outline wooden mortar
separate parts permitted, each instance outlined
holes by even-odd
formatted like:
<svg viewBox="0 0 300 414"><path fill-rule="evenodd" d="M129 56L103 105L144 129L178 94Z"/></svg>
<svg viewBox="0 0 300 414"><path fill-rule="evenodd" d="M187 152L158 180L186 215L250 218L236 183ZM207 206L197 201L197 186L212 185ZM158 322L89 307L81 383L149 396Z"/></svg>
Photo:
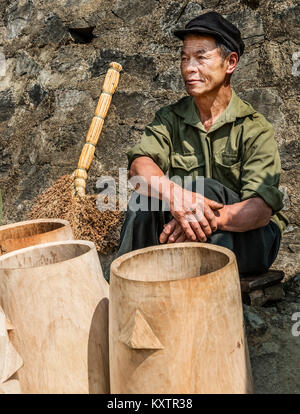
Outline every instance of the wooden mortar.
<svg viewBox="0 0 300 414"><path fill-rule="evenodd" d="M0 227L0 253L3 254L16 250L42 243L54 241L69 240L73 240L73 235L70 223L68 221L59 219L37 219L35 220L24 221L1 226Z"/></svg>
<svg viewBox="0 0 300 414"><path fill-rule="evenodd" d="M217 393L253 393L253 386L249 356L243 324L243 313L239 277L235 256L230 250L218 246L199 243L176 243L178 244L149 247L122 255L111 264L109 316L110 381L112 393L186 394Z"/></svg>
<svg viewBox="0 0 300 414"><path fill-rule="evenodd" d="M23 393L109 393L108 352L108 284L103 277L98 255L94 244L87 241L77 240L46 243L29 247L9 253L0 257L0 305L15 328L11 333L10 340L25 364L17 373Z"/></svg>

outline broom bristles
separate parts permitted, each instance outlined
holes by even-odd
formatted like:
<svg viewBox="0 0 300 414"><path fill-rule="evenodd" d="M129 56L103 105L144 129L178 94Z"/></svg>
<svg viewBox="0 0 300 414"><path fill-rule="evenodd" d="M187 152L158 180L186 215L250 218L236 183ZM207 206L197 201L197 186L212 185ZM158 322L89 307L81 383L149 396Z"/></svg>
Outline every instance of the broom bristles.
<svg viewBox="0 0 300 414"><path fill-rule="evenodd" d="M74 196L74 175L64 175L57 180L51 187L47 189L40 195L36 199L31 210L28 215L28 219L49 218L58 218L68 220L71 225L75 239L79 239L88 240L94 242L99 253L106 254L113 252L117 249L119 241L119 235L124 213L118 210L114 211L99 211L96 205L96 195L85 195L83 198Z"/></svg>

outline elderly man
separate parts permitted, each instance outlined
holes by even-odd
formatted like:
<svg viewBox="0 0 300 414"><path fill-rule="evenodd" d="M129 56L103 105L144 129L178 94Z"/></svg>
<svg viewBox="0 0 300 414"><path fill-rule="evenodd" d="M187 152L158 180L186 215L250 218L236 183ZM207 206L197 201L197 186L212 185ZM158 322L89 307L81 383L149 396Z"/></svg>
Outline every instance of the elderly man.
<svg viewBox="0 0 300 414"><path fill-rule="evenodd" d="M139 198L146 197L149 205L148 211L136 211L129 206L122 230L118 255L140 248L162 243L197 241L216 244L231 249L236 255L240 274L246 274L266 271L276 258L280 244L281 234L288 221L280 212L283 206L281 193L278 189L280 174L280 161L272 125L249 104L238 97L230 86L230 79L244 50L244 45L239 30L217 12L208 12L190 21L184 28L173 33L183 41L181 53L181 72L188 95L174 104L161 108L156 114L152 123L147 126L140 142L127 153L129 161L129 175L142 177L147 185L146 195L142 190ZM189 189L170 180L174 176L184 177L191 176L193 180ZM204 177L204 194L196 190L196 177ZM151 197L160 199L160 211L151 211ZM169 211L163 211L162 202L169 204ZM153 176L161 179L158 185Z"/></svg>

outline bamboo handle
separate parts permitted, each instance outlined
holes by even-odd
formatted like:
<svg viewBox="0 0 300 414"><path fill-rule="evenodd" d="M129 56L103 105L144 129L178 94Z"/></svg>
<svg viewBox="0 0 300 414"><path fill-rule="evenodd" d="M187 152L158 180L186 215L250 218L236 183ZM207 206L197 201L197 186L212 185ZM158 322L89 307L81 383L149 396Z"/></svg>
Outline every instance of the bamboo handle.
<svg viewBox="0 0 300 414"><path fill-rule="evenodd" d="M119 81L120 73L122 66L115 62L111 62L102 87L102 91L88 132L86 138L86 142L82 149L77 168L75 171L75 193L81 196L85 195L86 182L88 169L89 169L93 159L96 146L104 124L104 120L106 116L114 93L117 87Z"/></svg>

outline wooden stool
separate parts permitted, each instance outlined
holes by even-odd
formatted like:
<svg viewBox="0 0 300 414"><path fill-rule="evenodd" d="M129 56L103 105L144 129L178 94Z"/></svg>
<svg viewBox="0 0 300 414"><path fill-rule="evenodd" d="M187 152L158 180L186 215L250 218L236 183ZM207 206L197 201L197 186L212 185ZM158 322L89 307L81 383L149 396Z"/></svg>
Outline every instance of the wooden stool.
<svg viewBox="0 0 300 414"><path fill-rule="evenodd" d="M281 281L284 277L284 272L280 270L271 270L267 272L260 274L248 276L240 276L240 280L242 295L242 299L244 304L255 306L261 306L268 302L276 301L281 299L285 296Z"/></svg>

